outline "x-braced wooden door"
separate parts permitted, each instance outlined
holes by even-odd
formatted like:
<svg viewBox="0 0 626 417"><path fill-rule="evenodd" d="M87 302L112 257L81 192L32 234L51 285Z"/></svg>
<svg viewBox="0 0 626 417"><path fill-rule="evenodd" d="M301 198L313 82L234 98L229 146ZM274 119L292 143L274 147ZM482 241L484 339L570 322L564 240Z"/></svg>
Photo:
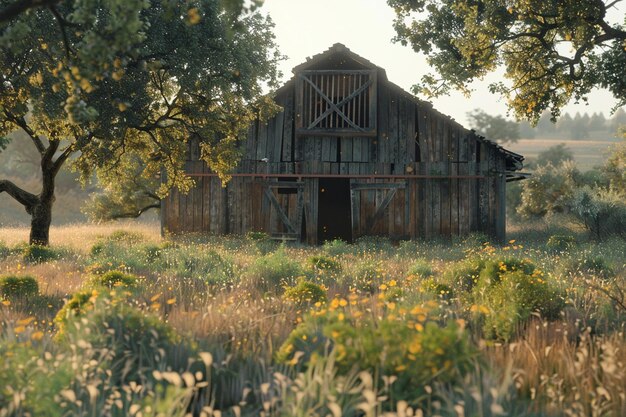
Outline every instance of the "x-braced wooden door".
<svg viewBox="0 0 626 417"><path fill-rule="evenodd" d="M352 180L350 187L351 199L352 231L353 239L363 236L376 234L395 235L394 230L390 230L389 224L384 221L387 210L395 199L401 201L403 214L406 199L399 195L401 190L403 195L406 187L406 182L371 183ZM406 219L401 219L400 223L405 223Z"/></svg>
<svg viewBox="0 0 626 417"><path fill-rule="evenodd" d="M291 240L300 241L301 237L304 203L304 183L297 181L278 181L276 182L267 182L264 189L264 195L270 203L270 218L269 233L272 238L282 240Z"/></svg>

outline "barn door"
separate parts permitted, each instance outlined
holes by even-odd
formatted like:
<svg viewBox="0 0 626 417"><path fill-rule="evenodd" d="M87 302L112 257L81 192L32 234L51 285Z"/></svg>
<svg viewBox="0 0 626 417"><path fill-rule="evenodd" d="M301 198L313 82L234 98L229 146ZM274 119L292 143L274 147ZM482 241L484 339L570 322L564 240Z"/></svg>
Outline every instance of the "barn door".
<svg viewBox="0 0 626 417"><path fill-rule="evenodd" d="M374 234L375 227L382 222L387 210L398 194L398 190L406 188L406 182L382 183L375 183L359 182L354 179L350 186L351 192L352 232L354 240L361 236Z"/></svg>
<svg viewBox="0 0 626 417"><path fill-rule="evenodd" d="M270 204L270 223L269 232L271 237L275 239L300 241L301 235L303 215L304 199L303 193L304 189L304 183L297 181L280 181L276 182L268 182L265 187L264 191L264 195Z"/></svg>

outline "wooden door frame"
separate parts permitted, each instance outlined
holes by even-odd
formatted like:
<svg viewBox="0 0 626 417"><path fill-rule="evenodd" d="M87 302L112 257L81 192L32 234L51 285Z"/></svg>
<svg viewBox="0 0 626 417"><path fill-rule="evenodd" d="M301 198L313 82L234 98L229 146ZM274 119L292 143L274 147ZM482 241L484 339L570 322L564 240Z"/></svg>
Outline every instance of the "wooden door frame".
<svg viewBox="0 0 626 417"><path fill-rule="evenodd" d="M379 183L375 183L359 182L353 179L350 184L351 213L352 221L352 237L354 242L358 237L369 235L376 223L382 219L386 210L396 194L398 189L406 189L407 185L406 181L399 182ZM381 203L377 206L373 215L368 217L366 220L364 233L359 236L357 234L360 222L360 192L369 190L388 190Z"/></svg>
<svg viewBox="0 0 626 417"><path fill-rule="evenodd" d="M271 223L269 232L271 237L276 238L289 238L299 240L303 237L301 235L304 206L304 189L305 183L300 181L264 181L263 184L264 187L263 192L264 197L270 202L270 211L273 207L279 218L288 231L288 233L281 233L271 230L272 226ZM296 205L296 215L295 224L290 220L288 215L284 210L273 191L273 189L282 189L291 189L295 188L297 190Z"/></svg>

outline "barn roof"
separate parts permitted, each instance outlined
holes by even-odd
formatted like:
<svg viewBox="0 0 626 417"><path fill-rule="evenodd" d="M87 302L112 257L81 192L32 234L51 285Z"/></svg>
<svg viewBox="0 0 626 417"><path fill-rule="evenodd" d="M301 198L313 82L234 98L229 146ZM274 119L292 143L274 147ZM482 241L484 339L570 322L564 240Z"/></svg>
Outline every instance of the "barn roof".
<svg viewBox="0 0 626 417"><path fill-rule="evenodd" d="M286 89L291 87L294 82L295 74L304 70L347 68L354 69L355 66L361 69L373 69L377 70L381 80L386 82L401 93L407 98L421 106L430 108L443 117L458 124L453 118L436 110L431 103L420 99L388 80L385 69L375 64L363 57L353 52L347 47L340 43L335 43L328 49L320 53L306 59L306 61L296 66L292 69L293 77L275 92L278 94ZM521 170L524 156L510 151L493 141L489 140L482 136L471 130L478 140L493 146L499 151L505 155L506 161L506 169L512 171Z"/></svg>

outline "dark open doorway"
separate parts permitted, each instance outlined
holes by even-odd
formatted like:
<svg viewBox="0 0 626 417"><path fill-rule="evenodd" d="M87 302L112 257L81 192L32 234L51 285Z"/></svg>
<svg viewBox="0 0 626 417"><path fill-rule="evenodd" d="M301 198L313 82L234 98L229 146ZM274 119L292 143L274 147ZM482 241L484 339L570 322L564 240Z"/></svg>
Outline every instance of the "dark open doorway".
<svg viewBox="0 0 626 417"><path fill-rule="evenodd" d="M321 242L337 239L341 239L348 242L352 242L351 212L350 191L350 179L334 178L327 179L322 177L319 182L318 217L318 241Z"/></svg>

